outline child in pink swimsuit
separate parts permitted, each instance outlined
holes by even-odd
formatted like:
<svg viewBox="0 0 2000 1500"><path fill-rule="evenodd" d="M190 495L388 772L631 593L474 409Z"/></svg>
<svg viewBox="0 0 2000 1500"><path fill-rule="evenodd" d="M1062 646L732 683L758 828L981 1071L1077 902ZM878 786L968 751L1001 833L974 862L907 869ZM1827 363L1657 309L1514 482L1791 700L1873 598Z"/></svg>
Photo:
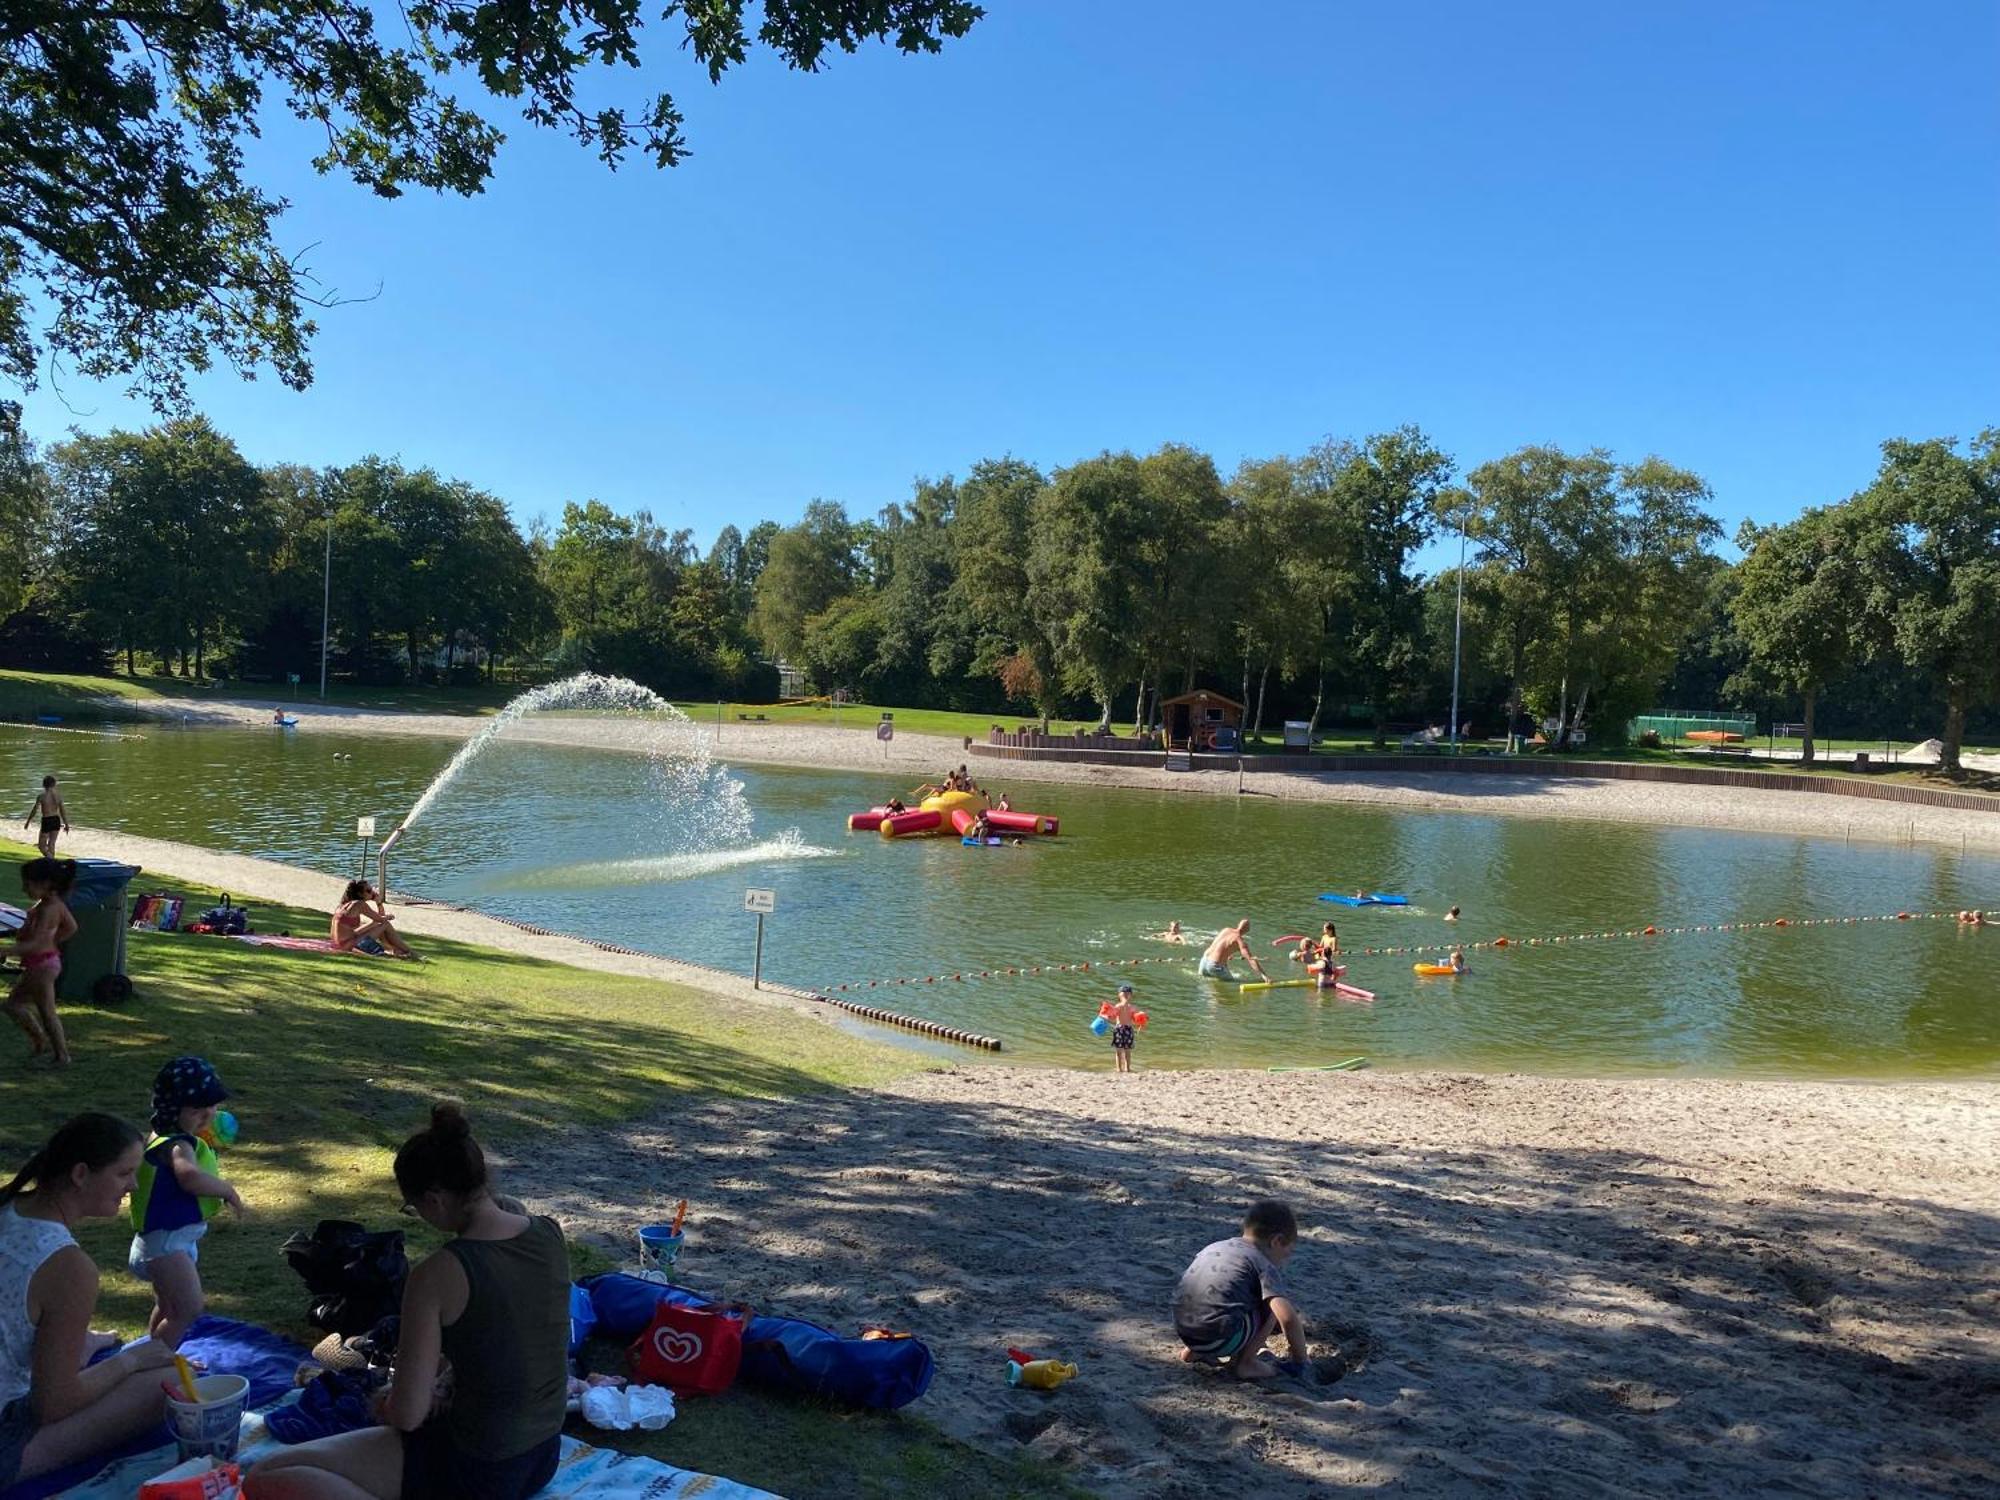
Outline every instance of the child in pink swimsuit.
<svg viewBox="0 0 2000 1500"><path fill-rule="evenodd" d="M33 1056L52 1050L55 1063L65 1067L72 1060L56 1006L55 983L63 965L59 946L74 934L78 926L63 899L73 884L76 871L75 861L37 858L21 868L23 890L34 902L17 939L23 971L3 1007L29 1038Z"/></svg>

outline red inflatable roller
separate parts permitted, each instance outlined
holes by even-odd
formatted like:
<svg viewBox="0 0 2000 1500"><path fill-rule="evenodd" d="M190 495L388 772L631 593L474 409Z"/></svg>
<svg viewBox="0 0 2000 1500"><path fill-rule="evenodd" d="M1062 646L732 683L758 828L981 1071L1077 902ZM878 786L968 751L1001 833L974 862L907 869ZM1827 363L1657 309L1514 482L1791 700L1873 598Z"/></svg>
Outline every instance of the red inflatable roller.
<svg viewBox="0 0 2000 1500"><path fill-rule="evenodd" d="M878 829L884 817L888 816L887 808L878 806L864 813L850 814L847 827L852 831L873 831Z"/></svg>
<svg viewBox="0 0 2000 1500"><path fill-rule="evenodd" d="M1053 816L1013 811L996 811L988 812L988 824L997 831L1054 836L1058 831L1059 819Z"/></svg>
<svg viewBox="0 0 2000 1500"><path fill-rule="evenodd" d="M914 810L883 817L877 825L879 833L886 838L926 833L937 830L944 822L944 816L936 811Z"/></svg>
<svg viewBox="0 0 2000 1500"><path fill-rule="evenodd" d="M976 815L963 808L954 808L949 814L950 821L956 832L962 836L968 833L976 820Z"/></svg>

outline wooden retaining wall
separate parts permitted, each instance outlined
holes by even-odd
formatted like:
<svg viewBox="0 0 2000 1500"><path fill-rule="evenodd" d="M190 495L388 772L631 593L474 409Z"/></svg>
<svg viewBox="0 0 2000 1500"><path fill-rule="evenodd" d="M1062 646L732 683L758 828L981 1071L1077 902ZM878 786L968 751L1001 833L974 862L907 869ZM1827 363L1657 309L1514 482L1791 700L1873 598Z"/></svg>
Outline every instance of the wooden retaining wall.
<svg viewBox="0 0 2000 1500"><path fill-rule="evenodd" d="M2000 813L2000 797L1852 778L1786 772L1624 762L1569 761L1535 757L1315 753L1251 755L1241 758L1245 771L1333 775L1381 773L1501 774L1791 790L1946 809ZM974 757L1027 761L1039 760L1159 768L1163 762L1159 751L1117 751L973 743ZM1194 771L1237 771L1238 756L1196 754L1192 758Z"/></svg>

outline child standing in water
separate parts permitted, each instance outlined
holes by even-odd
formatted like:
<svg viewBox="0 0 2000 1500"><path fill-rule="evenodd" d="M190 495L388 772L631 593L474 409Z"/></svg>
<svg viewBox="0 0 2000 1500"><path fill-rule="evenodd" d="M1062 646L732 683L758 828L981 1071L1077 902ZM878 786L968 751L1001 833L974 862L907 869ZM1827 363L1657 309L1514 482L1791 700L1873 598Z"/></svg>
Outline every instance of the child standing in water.
<svg viewBox="0 0 2000 1500"><path fill-rule="evenodd" d="M75 861L38 858L21 867L22 886L33 904L17 937L23 972L4 1005L7 1013L29 1038L32 1056L52 1050L55 1065L66 1066L72 1061L56 1006L55 984L62 968L61 946L75 933L78 925L63 899L73 884L76 870Z"/></svg>
<svg viewBox="0 0 2000 1500"><path fill-rule="evenodd" d="M225 1201L239 1216L247 1212L239 1191L219 1175L216 1153L201 1136L213 1126L218 1106L230 1096L212 1065L201 1057L183 1056L168 1062L155 1078L152 1096L152 1134L147 1140L131 1202L131 1220L135 1233L128 1261L134 1275L152 1283L157 1297L147 1333L169 1347L176 1347L203 1310L204 1299L197 1267L200 1243L210 1218Z"/></svg>
<svg viewBox="0 0 2000 1500"><path fill-rule="evenodd" d="M1137 1011L1134 1002L1134 988L1129 982L1119 985L1117 999L1108 1012L1108 1018L1112 1024L1111 1039L1118 1073L1131 1072L1131 1056L1135 1044Z"/></svg>
<svg viewBox="0 0 2000 1500"><path fill-rule="evenodd" d="M23 827L31 826L39 815L40 821L38 844L41 855L46 859L53 859L59 834L69 832L64 805L56 789L57 781L53 775L44 775L41 789L23 823Z"/></svg>

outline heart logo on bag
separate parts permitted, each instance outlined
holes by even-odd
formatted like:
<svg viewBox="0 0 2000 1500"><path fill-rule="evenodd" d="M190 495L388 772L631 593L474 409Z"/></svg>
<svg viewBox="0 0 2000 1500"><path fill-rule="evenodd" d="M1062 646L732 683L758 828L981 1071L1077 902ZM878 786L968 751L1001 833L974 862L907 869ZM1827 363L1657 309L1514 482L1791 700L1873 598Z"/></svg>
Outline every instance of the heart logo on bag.
<svg viewBox="0 0 2000 1500"><path fill-rule="evenodd" d="M698 1334L663 1327L655 1330L652 1341L655 1352L668 1364L693 1363L699 1360L703 1351L703 1341Z"/></svg>

